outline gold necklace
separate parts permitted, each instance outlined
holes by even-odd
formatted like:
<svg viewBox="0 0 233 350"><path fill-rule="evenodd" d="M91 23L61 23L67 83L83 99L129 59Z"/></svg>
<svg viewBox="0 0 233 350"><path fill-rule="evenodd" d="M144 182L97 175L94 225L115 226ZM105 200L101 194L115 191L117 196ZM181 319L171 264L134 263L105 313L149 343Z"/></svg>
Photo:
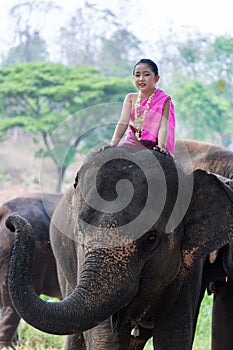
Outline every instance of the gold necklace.
<svg viewBox="0 0 233 350"><path fill-rule="evenodd" d="M134 112L135 118L133 122L133 125L136 130L135 132L135 136L139 141L141 136L141 131L143 126L146 115L150 107L151 102L155 94L156 89L154 89L154 90L151 95L150 95L146 104L145 109L142 115L140 117L139 108L140 110L141 96L141 90L138 94L138 96L135 105L135 110Z"/></svg>

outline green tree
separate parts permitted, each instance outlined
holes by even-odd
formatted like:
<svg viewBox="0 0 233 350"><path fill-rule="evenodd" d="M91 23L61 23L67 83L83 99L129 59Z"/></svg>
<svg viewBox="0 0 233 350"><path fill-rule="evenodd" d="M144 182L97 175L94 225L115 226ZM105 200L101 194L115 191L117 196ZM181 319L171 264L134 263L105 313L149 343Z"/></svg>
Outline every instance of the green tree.
<svg viewBox="0 0 233 350"><path fill-rule="evenodd" d="M233 136L232 128L230 128L232 125L231 110L228 101L222 96L216 94L211 85L203 84L199 79L189 79L179 76L175 78L178 83L171 93L175 102L177 119L178 123L179 123L186 127L186 132L188 129L188 134L186 136L197 139L211 141L216 141L216 138L220 140L223 145L228 146L226 137L224 136L227 134Z"/></svg>
<svg viewBox="0 0 233 350"><path fill-rule="evenodd" d="M34 135L36 142L43 142L38 154L51 158L57 168L58 180L57 190L60 190L66 168L74 159L75 151L80 141L84 142L81 134L86 134L89 129L98 128L102 124L106 124L109 128L109 123L117 120L115 112L120 110L112 107L121 104L126 93L132 89L132 83L130 79L110 78L104 78L97 69L77 66L72 68L59 64L45 63L17 65L0 69L0 132L2 136L9 129L17 126L22 127L25 131Z"/></svg>
<svg viewBox="0 0 233 350"><path fill-rule="evenodd" d="M78 7L73 15L68 20L65 26L61 26L57 44L61 47L61 61L65 64L70 66L83 65L98 67L98 53L101 46L101 42L106 36L106 32L111 33L118 25L116 17L110 10L100 8L95 4L85 1L84 6L82 7Z"/></svg>
<svg viewBox="0 0 233 350"><path fill-rule="evenodd" d="M159 67L164 85L169 84L173 79L174 72L179 72L184 76L190 78L198 77L201 79L200 75L203 76L204 57L209 46L212 42L210 38L200 33L193 30L193 28L186 28L185 27L181 37L174 28L170 28L168 34L158 39L154 44L154 51L159 58Z"/></svg>
<svg viewBox="0 0 233 350"><path fill-rule="evenodd" d="M110 76L116 76L127 77L132 74L132 68L135 63L135 57L140 57L141 53L140 45L141 43L139 39L125 28L121 28L113 33L110 38L105 38L102 42L101 51L99 55L99 66L105 75Z"/></svg>
<svg viewBox="0 0 233 350"><path fill-rule="evenodd" d="M233 37L227 35L225 36L216 37L213 43L209 47L207 53L206 51L205 60L206 66L208 66L208 69L206 73L211 80L212 81L216 81L219 79L223 79L232 86L233 84Z"/></svg>
<svg viewBox="0 0 233 350"><path fill-rule="evenodd" d="M206 80L213 84L213 88L216 94L223 97L227 99L227 100L233 110L233 37L227 36L223 36L217 37L209 48L204 58L205 70L205 74ZM229 140L229 134L225 136L229 143L233 142ZM231 129L232 131L232 124Z"/></svg>
<svg viewBox="0 0 233 350"><path fill-rule="evenodd" d="M162 79L163 87L170 91L172 85L175 86L172 93L174 95L179 95L176 105L176 110L182 110L182 115L178 115L178 120L182 120L182 128L185 124L185 134L189 124L189 132L186 134L191 137L197 137L203 139L210 139L215 142L221 142L226 146L232 144L233 134L231 111L233 107L233 39L230 35L216 37L212 36L208 37L196 32L182 40L177 36L176 32L171 29L167 38L158 42L158 46L160 49L161 59L160 70ZM199 90L193 81L199 82ZM183 36L189 33L184 31ZM189 112L187 106L191 106ZM184 116L189 117L186 121ZM219 112L219 116L215 115Z"/></svg>
<svg viewBox="0 0 233 350"><path fill-rule="evenodd" d="M42 62L48 60L49 56L46 43L40 36L40 33L36 31L31 34L29 28L25 28L25 34L24 38L21 43L14 47L10 48L5 56L2 61L2 66L5 67L13 65L19 63L38 62Z"/></svg>
<svg viewBox="0 0 233 350"><path fill-rule="evenodd" d="M135 57L139 57L141 53L140 45L140 41L128 28L129 26L123 20L122 16L117 15L110 10L102 7L98 7L96 4L86 1L83 7L77 8L74 14L67 22L65 26L61 26L58 41L61 53L61 61L65 64L70 66L81 65L86 65L95 67L101 69L106 76L115 76L128 77L132 69L132 66L135 61Z"/></svg>
<svg viewBox="0 0 233 350"><path fill-rule="evenodd" d="M9 45L11 46L7 53L3 55L2 62L2 66L6 67L14 64L28 62L39 62L49 60L49 55L46 42L41 33L47 19L47 15L59 10L60 8L55 2L44 0L27 0L19 2L20 1L15 0L15 4L12 5L9 11L9 28L8 37L11 38Z"/></svg>

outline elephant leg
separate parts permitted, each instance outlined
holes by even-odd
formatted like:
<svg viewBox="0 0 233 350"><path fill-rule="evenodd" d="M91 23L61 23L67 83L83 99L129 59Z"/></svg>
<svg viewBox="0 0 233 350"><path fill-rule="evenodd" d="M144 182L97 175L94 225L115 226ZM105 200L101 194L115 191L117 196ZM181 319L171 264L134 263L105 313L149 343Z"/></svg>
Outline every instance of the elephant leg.
<svg viewBox="0 0 233 350"><path fill-rule="evenodd" d="M174 281L169 289L169 294L165 295L165 301L166 299L168 304L171 295L176 295L179 290L174 306L165 305L163 310L161 310L159 320L156 321L153 333L153 339L154 349L159 350L173 350L174 347L180 350L191 350L194 336L196 323L200 304L200 300L202 280L202 266L197 264L196 268L189 277L184 279L180 287L178 281Z"/></svg>
<svg viewBox="0 0 233 350"><path fill-rule="evenodd" d="M74 334L66 336L64 345L63 350L86 350L83 334L82 333L80 334ZM61 269L57 266L57 271L59 283L60 288L63 299L64 298L72 293L72 291L73 291L68 282L67 282Z"/></svg>
<svg viewBox="0 0 233 350"><path fill-rule="evenodd" d="M63 349L64 350L86 350L86 349L83 336L82 334L73 334L75 335L70 335L66 337L65 343Z"/></svg>
<svg viewBox="0 0 233 350"><path fill-rule="evenodd" d="M120 344L119 337L117 333L112 332L109 319L107 319L101 323L97 326L85 332L84 333L84 337L86 346L86 350L110 350L108 349L115 350L123 350L120 346Z"/></svg>
<svg viewBox="0 0 233 350"><path fill-rule="evenodd" d="M19 344L17 329L20 319L20 318L13 308L10 306L6 306L2 308L2 313L0 321L0 349L5 347L10 346L14 349L13 345L15 345Z"/></svg>
<svg viewBox="0 0 233 350"><path fill-rule="evenodd" d="M214 297L213 305L212 322L212 344L211 349L214 350L233 350L233 339L232 335L233 325L233 282L231 279L229 282L222 285L217 291Z"/></svg>

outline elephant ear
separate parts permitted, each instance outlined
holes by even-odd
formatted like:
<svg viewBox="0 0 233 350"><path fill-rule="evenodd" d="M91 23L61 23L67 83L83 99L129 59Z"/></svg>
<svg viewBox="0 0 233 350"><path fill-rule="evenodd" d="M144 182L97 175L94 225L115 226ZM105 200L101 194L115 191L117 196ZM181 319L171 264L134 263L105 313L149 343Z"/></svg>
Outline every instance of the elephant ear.
<svg viewBox="0 0 233 350"><path fill-rule="evenodd" d="M191 267L195 259L197 259L207 255L212 251L220 248L233 240L233 192L229 186L224 183L221 178L213 174L208 173L199 169L193 172L194 180L194 184L193 193L189 207L183 221L184 233L182 244L183 261L186 268Z"/></svg>

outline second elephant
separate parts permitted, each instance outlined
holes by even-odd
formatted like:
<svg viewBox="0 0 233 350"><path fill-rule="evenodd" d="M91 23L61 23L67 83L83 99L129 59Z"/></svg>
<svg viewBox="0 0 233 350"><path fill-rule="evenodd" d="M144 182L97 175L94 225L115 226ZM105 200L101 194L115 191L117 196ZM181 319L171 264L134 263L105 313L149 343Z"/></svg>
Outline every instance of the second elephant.
<svg viewBox="0 0 233 350"><path fill-rule="evenodd" d="M233 322L232 316L233 314L233 244L229 243L220 249L207 256L205 262L203 269L202 284L202 297L207 287L209 293L214 293L212 316L212 341L211 350L229 350L233 349L233 340L232 336ZM189 172L196 169L202 169L224 177L224 181L233 189L233 152L221 146L195 140L177 140L176 145L175 156L179 159L185 170Z"/></svg>
<svg viewBox="0 0 233 350"><path fill-rule="evenodd" d="M11 254L15 239L15 234L9 231L5 226L5 222L9 215L16 212L27 219L33 225L33 235L36 243L34 267L33 268L33 285L37 294L44 294L55 297L61 297L61 294L57 278L55 258L52 252L49 240L49 229L50 219L56 206L61 198L60 194L35 194L22 197L17 197L7 202L3 203L0 209L0 304L2 311L0 321L0 348L12 347L19 342L18 337L17 329L20 319L12 304L8 288L8 273Z"/></svg>

